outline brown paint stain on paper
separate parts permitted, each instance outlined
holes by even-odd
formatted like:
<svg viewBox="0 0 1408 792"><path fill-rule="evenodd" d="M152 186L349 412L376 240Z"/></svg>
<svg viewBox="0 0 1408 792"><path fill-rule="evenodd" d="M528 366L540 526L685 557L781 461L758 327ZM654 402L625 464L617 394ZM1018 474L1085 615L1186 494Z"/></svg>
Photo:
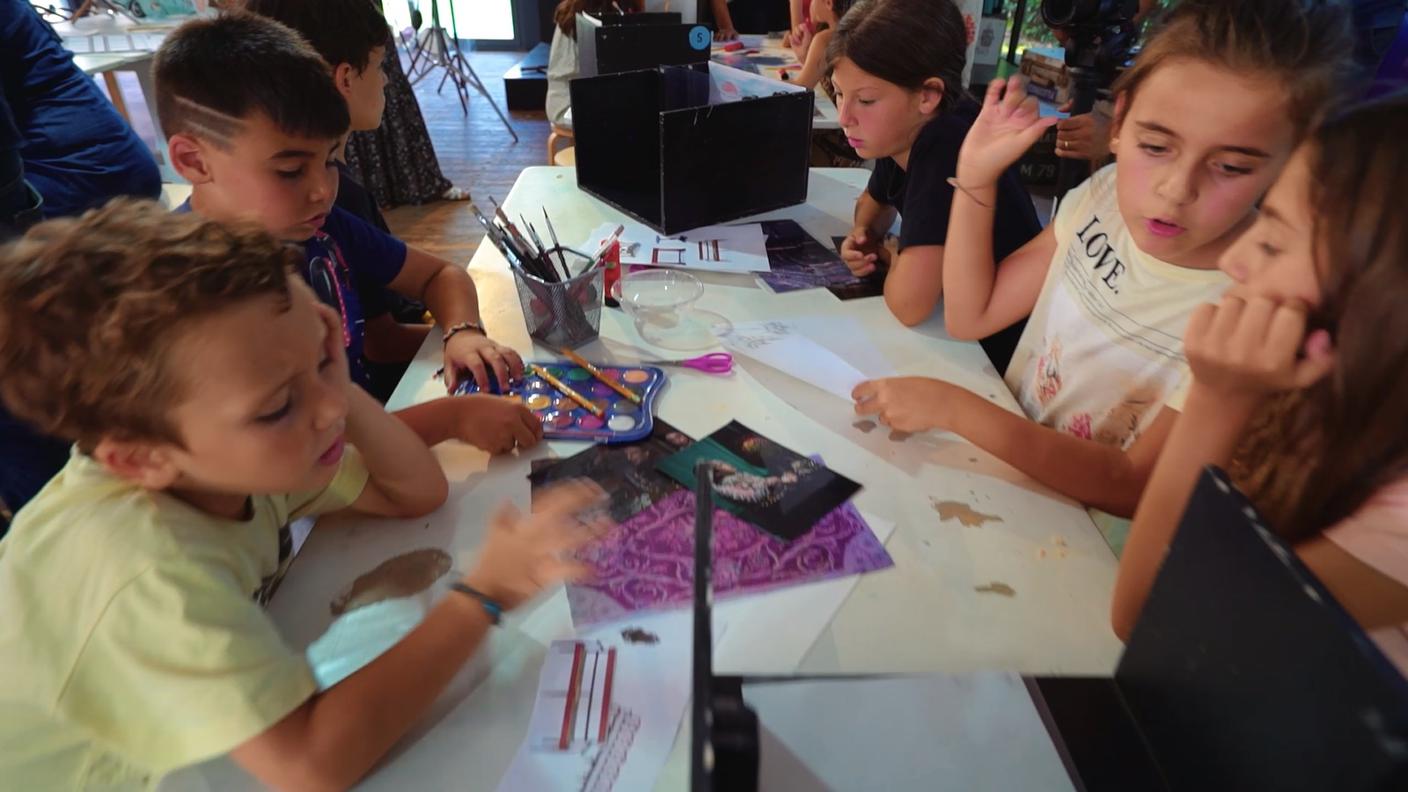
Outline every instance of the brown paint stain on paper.
<svg viewBox="0 0 1408 792"><path fill-rule="evenodd" d="M1015 596L1015 590L1007 584L995 581L984 585L974 587L974 591L981 593L991 593L1009 597Z"/></svg>
<svg viewBox="0 0 1408 792"><path fill-rule="evenodd" d="M1002 517L978 512L969 505L958 501L931 501L934 509L939 515L941 521L948 521L956 519L966 527L979 527L988 522L1003 522Z"/></svg>
<svg viewBox="0 0 1408 792"><path fill-rule="evenodd" d="M383 600L415 595L427 589L438 579L450 571L452 561L449 555L439 548L424 548L390 558L371 570L361 575L330 603L330 611L334 617Z"/></svg>
<svg viewBox="0 0 1408 792"><path fill-rule="evenodd" d="M876 422L869 420L860 420L852 424L853 428L867 434L877 428Z"/></svg>

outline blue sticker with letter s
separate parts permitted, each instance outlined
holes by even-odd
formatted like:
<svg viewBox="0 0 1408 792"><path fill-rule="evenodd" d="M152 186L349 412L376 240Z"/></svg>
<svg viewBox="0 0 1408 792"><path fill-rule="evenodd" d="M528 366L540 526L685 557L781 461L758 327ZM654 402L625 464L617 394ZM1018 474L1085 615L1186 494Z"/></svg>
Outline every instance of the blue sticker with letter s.
<svg viewBox="0 0 1408 792"><path fill-rule="evenodd" d="M689 43L694 49L699 50L707 49L710 45L712 37L711 32L705 27L701 25L697 25L690 29L688 36Z"/></svg>

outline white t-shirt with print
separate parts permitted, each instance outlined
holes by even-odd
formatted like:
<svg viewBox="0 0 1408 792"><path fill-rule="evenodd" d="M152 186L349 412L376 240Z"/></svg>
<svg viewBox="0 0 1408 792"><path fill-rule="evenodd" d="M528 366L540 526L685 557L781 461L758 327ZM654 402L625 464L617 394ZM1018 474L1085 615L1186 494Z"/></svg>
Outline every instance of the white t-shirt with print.
<svg viewBox="0 0 1408 792"><path fill-rule="evenodd" d="M1231 280L1218 270L1198 270L1175 266L1138 250L1119 212L1115 184L1116 165L1107 166L1066 195L1054 220L1057 248L1039 297L1004 378L1028 416L1045 426L1126 449L1152 422L1164 403L1180 410L1188 371L1183 351L1183 336L1189 316L1200 304L1217 301Z"/></svg>

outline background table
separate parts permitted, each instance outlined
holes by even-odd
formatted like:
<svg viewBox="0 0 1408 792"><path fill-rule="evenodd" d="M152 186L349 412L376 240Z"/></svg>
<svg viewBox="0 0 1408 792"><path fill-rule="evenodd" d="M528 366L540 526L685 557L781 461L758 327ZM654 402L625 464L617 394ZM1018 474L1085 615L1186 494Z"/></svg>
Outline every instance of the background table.
<svg viewBox="0 0 1408 792"><path fill-rule="evenodd" d="M896 567L864 576L818 640L793 652L784 633L767 642L740 640L749 632L731 621L714 652L717 673L950 672L996 669L1027 673L1110 674L1121 650L1107 619L1116 561L1082 508L1050 492L954 435L915 436L895 443L882 431L857 430L850 403L742 359L732 378L719 378L691 371L675 372L658 405L658 415L698 438L734 419L802 453L821 453L829 466L865 485L855 502L863 512L898 524L887 545ZM551 443L521 455L495 458L456 443L436 448L452 484L448 503L433 515L412 521L328 518L314 531L269 608L291 645L305 647L330 624L328 602L357 576L389 558L417 547L443 547L467 569L490 509L507 497L527 508L529 459L576 453L582 444ZM525 733L545 646L530 635L569 619L562 590L512 615L454 681L428 718L363 785L369 789L494 789ZM901 373L945 377L1016 411L1018 407L977 344L947 339L939 316L916 329L902 328L879 299L839 301L823 289L774 296L745 276L707 275L702 307L733 321L818 315L850 317L864 329L878 359ZM564 243L580 244L599 223L621 219L613 209L577 191L572 168L526 168L503 204L510 216L537 216L546 206ZM533 359L550 354L530 345L510 274L500 254L485 244L470 262L489 334ZM795 219L820 240L847 232L853 204L869 173L856 169L813 169L807 204L763 216ZM444 394L432 374L440 363L440 344L433 338L415 359L388 406L393 409ZM607 309L601 327L606 340L580 350L588 359L611 359L622 343L650 351L621 311ZM250 784L222 759L172 779L171 789L229 789ZM1004 520L975 527L938 519L931 500L958 500ZM684 736L656 788L682 790L688 773ZM973 590L990 582L1004 582L1016 592L1010 597Z"/></svg>
<svg viewBox="0 0 1408 792"><path fill-rule="evenodd" d="M798 63L796 56L790 49L782 46L781 40L763 37L760 46L746 48L729 53L716 46L711 53L711 59L724 65L730 65L723 59L738 56L743 52L755 52L760 56L783 59L786 63L779 65L756 65L760 75L782 82L781 75L784 71L784 66L794 65ZM835 130L840 128L838 109L832 100L818 85L813 91L815 98L815 114L813 120L813 130ZM793 75L797 74L797 69L790 69ZM756 37L749 36L750 41Z"/></svg>

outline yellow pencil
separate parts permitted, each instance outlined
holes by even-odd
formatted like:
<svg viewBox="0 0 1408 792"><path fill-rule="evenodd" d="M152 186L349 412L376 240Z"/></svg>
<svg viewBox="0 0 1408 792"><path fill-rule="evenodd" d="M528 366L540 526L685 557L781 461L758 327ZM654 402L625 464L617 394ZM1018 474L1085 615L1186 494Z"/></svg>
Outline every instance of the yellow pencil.
<svg viewBox="0 0 1408 792"><path fill-rule="evenodd" d="M529 368L532 373L548 382L556 389L586 409L598 418L604 417L604 411L563 382L538 365L529 363Z"/></svg>
<svg viewBox="0 0 1408 792"><path fill-rule="evenodd" d="M569 349L563 348L558 350L563 356L590 373L598 380L638 405L642 402L640 396L634 392L610 379L600 370L596 366Z"/></svg>

